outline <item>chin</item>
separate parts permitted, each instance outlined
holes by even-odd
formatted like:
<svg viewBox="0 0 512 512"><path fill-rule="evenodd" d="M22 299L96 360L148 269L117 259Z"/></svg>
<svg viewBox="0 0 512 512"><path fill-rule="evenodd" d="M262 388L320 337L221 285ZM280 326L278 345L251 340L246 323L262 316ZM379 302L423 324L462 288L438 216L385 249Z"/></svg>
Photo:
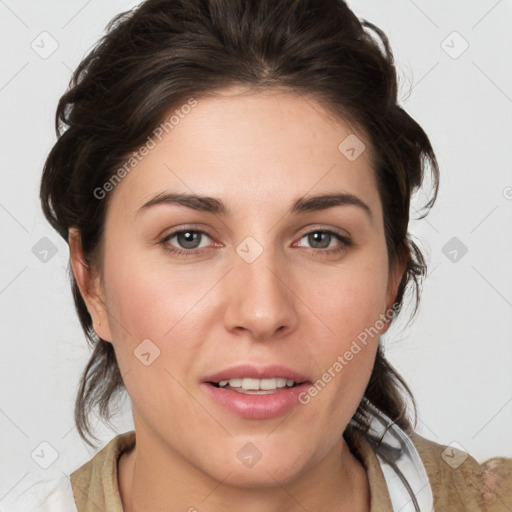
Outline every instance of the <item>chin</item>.
<svg viewBox="0 0 512 512"><path fill-rule="evenodd" d="M281 465L265 464L261 460L258 465L252 468L242 468L238 467L232 468L232 471L226 479L226 474L222 475L221 480L225 478L224 483L234 487L245 488L261 488L270 487L275 488L278 483L284 485L296 479L300 474L302 468L296 466L288 468Z"/></svg>
<svg viewBox="0 0 512 512"><path fill-rule="evenodd" d="M300 447L299 443L291 443L289 439L290 446L283 450L282 443L270 442L260 437L254 439L249 436L242 440L238 440L227 447L218 447L221 452L214 467L210 466L208 473L217 480L236 487L254 488L263 487L275 487L277 483L282 484L295 480L310 466L314 463L313 456L309 457L305 452L305 447ZM229 455L234 452L234 456Z"/></svg>

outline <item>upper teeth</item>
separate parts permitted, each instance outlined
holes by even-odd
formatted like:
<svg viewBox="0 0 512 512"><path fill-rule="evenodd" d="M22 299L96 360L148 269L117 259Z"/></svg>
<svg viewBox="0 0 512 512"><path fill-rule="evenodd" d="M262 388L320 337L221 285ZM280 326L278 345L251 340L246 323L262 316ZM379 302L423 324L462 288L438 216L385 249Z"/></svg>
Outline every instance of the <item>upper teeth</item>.
<svg viewBox="0 0 512 512"><path fill-rule="evenodd" d="M248 390L270 390L278 388L291 387L295 385L295 381L284 378L267 378L263 379L245 378L237 378L235 379L223 380L219 382L219 387L224 387L228 385L231 387L236 387Z"/></svg>

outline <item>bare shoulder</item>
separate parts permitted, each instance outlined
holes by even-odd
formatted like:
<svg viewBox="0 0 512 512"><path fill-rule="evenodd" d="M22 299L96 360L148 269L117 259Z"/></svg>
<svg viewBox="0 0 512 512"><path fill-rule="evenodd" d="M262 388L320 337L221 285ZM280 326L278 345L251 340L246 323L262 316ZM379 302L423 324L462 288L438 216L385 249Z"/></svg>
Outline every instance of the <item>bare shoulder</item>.
<svg viewBox="0 0 512 512"><path fill-rule="evenodd" d="M408 432L409 436L416 447L424 465L432 488L435 510L455 512L469 510L488 512L505 512L512 510L512 458L502 457L495 457L479 462L471 455L455 447L437 443L414 432Z"/></svg>

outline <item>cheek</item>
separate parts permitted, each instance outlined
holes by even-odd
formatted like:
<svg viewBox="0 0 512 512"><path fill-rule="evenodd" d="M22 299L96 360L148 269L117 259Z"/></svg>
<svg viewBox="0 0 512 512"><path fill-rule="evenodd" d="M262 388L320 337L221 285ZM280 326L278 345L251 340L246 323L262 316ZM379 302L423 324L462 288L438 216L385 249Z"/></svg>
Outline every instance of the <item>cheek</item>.
<svg viewBox="0 0 512 512"><path fill-rule="evenodd" d="M167 266L161 262L157 266L148 258L133 252L117 250L116 253L124 254L120 261L114 261L113 257L105 264L105 279L107 283L107 300L112 313L117 313L119 322L123 321L122 327L129 331L133 338L137 335L147 337L151 334L160 339L170 332L185 317L190 313L194 305L211 286L208 276L185 267Z"/></svg>
<svg viewBox="0 0 512 512"><path fill-rule="evenodd" d="M185 416L198 414L198 407L184 390L189 387L187 369L192 367L200 349L201 341L207 336L210 312L199 301L211 287L210 281L205 282L196 275L185 272L168 271L164 268L157 269L146 261L140 261L136 254L130 255L127 250L119 263L106 260L105 269L105 279L108 284L106 291L114 349L126 389L134 405L150 421L168 423L177 409ZM175 423L174 431L176 435L182 426Z"/></svg>
<svg viewBox="0 0 512 512"><path fill-rule="evenodd" d="M349 266L333 270L321 280L306 280L303 293L314 312L325 326L321 329L331 341L333 350L337 344L339 349L343 348L343 344L356 337L362 332L376 325L382 328L377 322L380 314L385 312L386 306L387 284L387 268L385 262L376 260L366 264L362 264L358 266Z"/></svg>
<svg viewBox="0 0 512 512"><path fill-rule="evenodd" d="M122 371L126 372L134 366L138 368L140 363L135 359L139 346L143 342L156 353L160 351L158 363L172 369L172 361L181 361L184 366L193 358L201 342L205 337L209 326L211 310L205 306L209 302L204 299L211 288L212 278L196 271L162 266L158 268L139 258L136 253L116 251L124 255L121 261L105 260L106 297L109 310L110 325L117 358ZM148 338L155 347L147 342Z"/></svg>
<svg viewBox="0 0 512 512"><path fill-rule="evenodd" d="M316 410L324 417L324 421L335 429L340 425L345 425L356 410L370 377L379 343L380 333L385 325L381 316L386 310L387 272L386 261L375 259L359 266L338 270L322 283L315 293L308 293L310 309L318 313L323 325L318 332L323 332L324 336L316 336L309 348L311 359L315 361L317 379L310 393L304 397L304 401L316 402ZM303 285L311 290L311 284L306 281Z"/></svg>

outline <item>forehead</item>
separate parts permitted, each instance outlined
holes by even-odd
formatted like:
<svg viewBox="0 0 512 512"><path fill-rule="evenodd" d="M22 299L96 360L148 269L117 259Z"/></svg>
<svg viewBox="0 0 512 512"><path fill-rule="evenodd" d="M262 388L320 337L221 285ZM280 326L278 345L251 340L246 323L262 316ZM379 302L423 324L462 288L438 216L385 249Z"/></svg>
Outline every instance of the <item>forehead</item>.
<svg viewBox="0 0 512 512"><path fill-rule="evenodd" d="M173 119L158 137L150 135L152 148L141 158L140 152L138 162L116 187L112 203L122 203L127 213L132 213L154 195L167 191L199 194L222 198L225 202L247 206L253 202L264 203L289 202L308 193L328 192L332 190L355 194L370 202L378 200L374 176L372 149L362 133L343 120L337 120L319 103L312 98L273 90L254 93L239 89L230 89L196 99L195 106L181 110L179 106L175 107L165 116L165 120Z"/></svg>

